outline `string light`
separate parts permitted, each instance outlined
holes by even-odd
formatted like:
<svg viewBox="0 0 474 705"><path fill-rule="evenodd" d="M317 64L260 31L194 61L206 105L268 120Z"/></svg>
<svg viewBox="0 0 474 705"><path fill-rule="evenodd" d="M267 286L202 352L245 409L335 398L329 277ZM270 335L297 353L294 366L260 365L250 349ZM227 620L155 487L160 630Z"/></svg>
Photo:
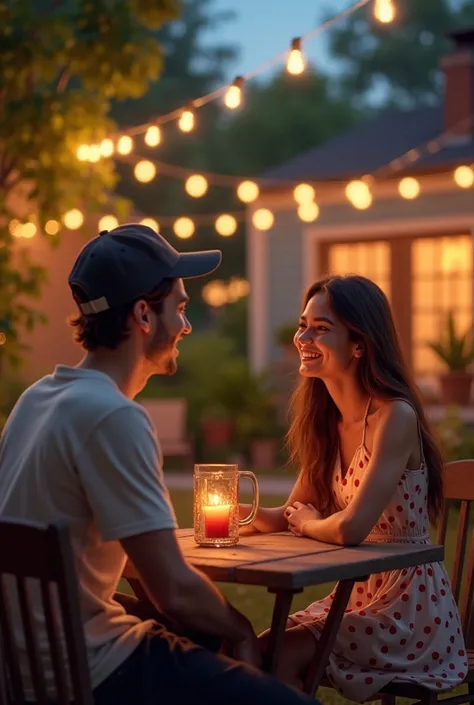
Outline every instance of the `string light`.
<svg viewBox="0 0 474 705"><path fill-rule="evenodd" d="M318 205L314 202L307 202L299 205L297 211L300 219L305 222L314 222L318 218L320 210Z"/></svg>
<svg viewBox="0 0 474 705"><path fill-rule="evenodd" d="M195 116L193 110L189 108L185 108L182 113L179 120L178 125L181 131L187 133L193 130L195 125Z"/></svg>
<svg viewBox="0 0 474 705"><path fill-rule="evenodd" d="M82 213L79 209L75 208L68 211L63 215L62 219L64 224L68 229L73 230L78 229L82 226L84 221L84 217Z"/></svg>
<svg viewBox="0 0 474 705"><path fill-rule="evenodd" d="M103 140L102 141L100 145L100 152L103 157L109 157L113 155L114 151L114 145L112 140L107 138Z"/></svg>
<svg viewBox="0 0 474 705"><path fill-rule="evenodd" d="M17 236L29 239L33 238L36 234L37 230L36 225L32 222L27 222L21 225L20 225L18 229L16 230Z"/></svg>
<svg viewBox="0 0 474 705"><path fill-rule="evenodd" d="M215 228L218 234L224 237L228 237L233 235L237 229L237 222L234 216L227 214L223 214L218 216L215 222Z"/></svg>
<svg viewBox="0 0 474 705"><path fill-rule="evenodd" d="M464 188L469 188L474 185L474 171L472 167L463 165L456 168L454 172L454 178L455 182L459 187Z"/></svg>
<svg viewBox="0 0 474 705"><path fill-rule="evenodd" d="M208 188L208 183L204 176L198 174L194 174L187 179L185 183L185 190L191 197L198 198L202 197L207 192Z"/></svg>
<svg viewBox="0 0 474 705"><path fill-rule="evenodd" d="M368 186L363 180L353 180L347 184L345 191L346 196L353 206L358 209L361 210L367 209L372 203L372 196Z"/></svg>
<svg viewBox="0 0 474 705"><path fill-rule="evenodd" d="M52 219L47 221L44 228L46 233L49 235L54 235L58 233L60 229L61 226L59 222L55 220Z"/></svg>
<svg viewBox="0 0 474 705"><path fill-rule="evenodd" d="M293 193L295 201L299 204L304 204L313 201L315 194L315 190L310 184L302 183L295 187Z"/></svg>
<svg viewBox="0 0 474 705"><path fill-rule="evenodd" d="M155 125L148 127L144 140L149 147L154 147L158 146L161 142L161 131L159 127Z"/></svg>
<svg viewBox="0 0 474 705"><path fill-rule="evenodd" d="M235 109L239 107L241 103L242 93L243 77L237 76L233 83L228 89L225 95L224 100L225 105L230 109Z"/></svg>
<svg viewBox="0 0 474 705"><path fill-rule="evenodd" d="M101 149L99 145L90 145L88 149L88 161L93 163L97 163L101 158L102 154L101 153Z"/></svg>
<svg viewBox="0 0 474 705"><path fill-rule="evenodd" d="M134 173L135 177L139 182L144 183L148 183L153 180L156 174L156 167L151 161L147 160L141 160L135 165L134 169Z"/></svg>
<svg viewBox="0 0 474 705"><path fill-rule="evenodd" d="M133 141L131 137L127 135L123 135L119 140L117 144L117 150L119 154L123 155L127 155L131 153L133 149Z"/></svg>
<svg viewBox="0 0 474 705"><path fill-rule="evenodd" d="M85 144L81 144L78 148L76 152L77 159L81 161L88 161L89 153L89 146Z"/></svg>
<svg viewBox="0 0 474 705"><path fill-rule="evenodd" d="M186 217L180 217L174 222L173 227L174 232L177 237L181 239L189 239L193 235L195 231L195 227L194 223L190 218Z"/></svg>
<svg viewBox="0 0 474 705"><path fill-rule="evenodd" d="M157 234L159 231L159 225L157 221L151 218L145 218L140 221L140 225L141 224L150 228L156 232Z"/></svg>
<svg viewBox="0 0 474 705"><path fill-rule="evenodd" d="M274 223L274 215L270 210L265 208L261 208L254 212L252 218L252 222L255 228L259 230L266 231L272 227Z"/></svg>
<svg viewBox="0 0 474 705"><path fill-rule="evenodd" d="M395 18L395 7L392 0L375 0L374 7L374 16L379 22L384 23L391 23Z"/></svg>
<svg viewBox="0 0 474 705"><path fill-rule="evenodd" d="M109 231L114 229L120 225L116 217L112 215L105 215L99 220L98 227L99 233L105 230Z"/></svg>
<svg viewBox="0 0 474 705"><path fill-rule="evenodd" d="M240 200L245 203L249 203L254 202L258 198L259 194L259 189L258 185L254 181L247 180L240 183L237 189L237 195Z"/></svg>
<svg viewBox="0 0 474 705"><path fill-rule="evenodd" d="M406 199L411 200L417 198L420 193L421 189L420 184L418 180L412 177L406 177L401 179L398 185L398 190L401 196Z"/></svg>
<svg viewBox="0 0 474 705"><path fill-rule="evenodd" d="M301 49L301 38L297 37L292 40L290 53L289 54L286 67L288 72L293 75L298 75L304 72L305 67L305 63L303 55Z"/></svg>

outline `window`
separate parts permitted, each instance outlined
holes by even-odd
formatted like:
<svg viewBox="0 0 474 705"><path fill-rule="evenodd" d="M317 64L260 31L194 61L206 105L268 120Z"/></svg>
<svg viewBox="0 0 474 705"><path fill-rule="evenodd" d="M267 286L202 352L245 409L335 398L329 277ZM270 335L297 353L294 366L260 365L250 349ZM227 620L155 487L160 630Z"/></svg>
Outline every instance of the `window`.
<svg viewBox="0 0 474 705"><path fill-rule="evenodd" d="M436 372L443 367L442 363L427 345L427 341L437 340L444 329L448 312L452 312L459 332L463 332L472 325L473 285L472 279L473 271L472 261L473 257L472 240L470 235L415 239L412 246L412 329L413 365L416 373L420 374Z"/></svg>
<svg viewBox="0 0 474 705"><path fill-rule="evenodd" d="M390 244L383 241L371 241L369 242L361 242L330 245L328 253L328 272L335 274L357 274L362 275L374 281L385 293L390 300Z"/></svg>

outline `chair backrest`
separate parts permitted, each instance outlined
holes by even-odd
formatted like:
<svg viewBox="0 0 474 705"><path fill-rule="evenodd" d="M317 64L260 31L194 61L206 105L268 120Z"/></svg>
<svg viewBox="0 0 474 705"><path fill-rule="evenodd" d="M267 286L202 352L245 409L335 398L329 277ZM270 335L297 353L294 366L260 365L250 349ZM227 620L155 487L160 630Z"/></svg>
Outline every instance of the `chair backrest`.
<svg viewBox="0 0 474 705"><path fill-rule="evenodd" d="M185 399L178 398L143 400L142 404L148 413L156 429L160 442L173 441L183 441L186 437L187 433L186 429L187 419L187 403Z"/></svg>
<svg viewBox="0 0 474 705"><path fill-rule="evenodd" d="M45 677L45 665L41 654L38 633L38 605L33 605L33 590L40 601L49 647L49 659L54 680L54 700L60 705L67 705L73 701L77 705L94 705L86 652L84 634L79 611L79 592L68 528L61 524L46 526L31 523L2 520L0 524L0 656L3 667L0 671L0 680L4 679L3 688L0 683L0 695L7 693L9 703L13 705L24 705L25 700L18 644L18 633L23 635L27 661L34 691L34 701L40 705L48 705L52 699ZM12 592L17 604L21 622L13 624Z"/></svg>
<svg viewBox="0 0 474 705"><path fill-rule="evenodd" d="M459 605L464 572L465 579L463 588L464 592L460 611L463 630L468 648L474 645L474 530L471 537L471 547L465 571L466 551L468 543L471 502L474 502L474 459L449 462L446 466L444 482L445 505L440 525L438 531L438 543L445 544L450 511L453 507L453 502L460 503L460 508L457 526L456 546L451 579L454 598Z"/></svg>

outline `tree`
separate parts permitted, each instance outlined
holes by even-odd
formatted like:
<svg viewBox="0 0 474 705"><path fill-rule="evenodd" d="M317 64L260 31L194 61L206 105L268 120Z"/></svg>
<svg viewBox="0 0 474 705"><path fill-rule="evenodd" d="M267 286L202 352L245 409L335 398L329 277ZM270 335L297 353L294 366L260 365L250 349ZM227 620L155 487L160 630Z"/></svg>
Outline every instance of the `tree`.
<svg viewBox="0 0 474 705"><path fill-rule="evenodd" d="M108 114L112 101L140 97L146 92L149 82L157 78L162 68L162 52L154 32L165 21L177 16L178 0L49 0L0 0L0 32L2 47L0 55L0 265L0 328L3 356L14 364L20 360L19 336L22 328L34 326L42 318L27 299L39 296L46 273L29 261L24 251L18 259L14 241L14 225L30 221L42 231L49 220L57 221L66 210L82 206L89 211L100 210L108 200L116 182L114 163L106 159L94 164L77 160L77 148L84 143L97 143L116 128ZM123 207L123 203L115 200L115 207Z"/></svg>
<svg viewBox="0 0 474 705"><path fill-rule="evenodd" d="M342 91L362 104L379 103L404 107L412 107L437 103L441 93L440 57L450 48L446 33L454 29L474 23L474 0L393 0L397 10L396 22L389 24L380 24L372 17L373 3L369 4L364 10L351 16L342 24L335 27L330 34L330 52L333 57L340 60L341 82Z"/></svg>

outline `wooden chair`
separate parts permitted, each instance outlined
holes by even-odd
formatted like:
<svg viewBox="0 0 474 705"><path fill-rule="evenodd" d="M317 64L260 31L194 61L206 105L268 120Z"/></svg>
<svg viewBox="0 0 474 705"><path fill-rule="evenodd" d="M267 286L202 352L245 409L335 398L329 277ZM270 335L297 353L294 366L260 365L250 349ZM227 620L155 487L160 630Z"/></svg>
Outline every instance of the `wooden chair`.
<svg viewBox="0 0 474 705"><path fill-rule="evenodd" d="M12 589L7 595L6 580L11 584L18 607L26 649L26 655L35 694L33 700L39 705L49 705L53 699L59 705L93 705L93 699L83 629L79 614L79 592L68 528L61 524L46 526L5 520L0 522L0 701L9 705L24 705L25 700L18 649L14 639L14 628L12 622ZM55 696L47 692L43 662L40 656L36 621L33 616L31 596L34 589L39 598L44 617L54 678Z"/></svg>
<svg viewBox="0 0 474 705"><path fill-rule="evenodd" d="M182 457L188 469L192 469L194 462L194 450L192 441L187 433L187 400L180 398L160 398L158 399L143 399L141 403L148 413L156 430L162 452L164 457Z"/></svg>

